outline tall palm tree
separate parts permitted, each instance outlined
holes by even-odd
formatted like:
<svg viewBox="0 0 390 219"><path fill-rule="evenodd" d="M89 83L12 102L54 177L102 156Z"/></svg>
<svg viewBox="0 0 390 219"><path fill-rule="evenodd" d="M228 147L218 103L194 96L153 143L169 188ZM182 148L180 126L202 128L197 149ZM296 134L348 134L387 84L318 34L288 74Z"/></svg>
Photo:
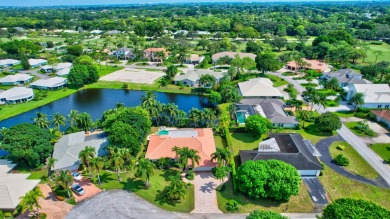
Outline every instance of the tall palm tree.
<svg viewBox="0 0 390 219"><path fill-rule="evenodd" d="M354 110L355 112L356 110L359 105L363 105L365 103L364 98L364 94L362 93L356 93L355 95L350 98L350 102L351 102L355 105Z"/></svg>
<svg viewBox="0 0 390 219"><path fill-rule="evenodd" d="M48 160L47 164L48 168L48 176L50 176L52 172L51 170L54 166L54 165L57 160L58 159L56 159L52 157L51 156Z"/></svg>
<svg viewBox="0 0 390 219"><path fill-rule="evenodd" d="M44 196L39 187L35 187L34 189L26 193L25 196L20 197L21 200L20 205L22 208L22 213L23 213L27 210L28 210L35 215L33 216L39 215L39 210L41 207L39 203L39 199L40 197L44 198ZM38 214L35 214L34 209L35 206Z"/></svg>
<svg viewBox="0 0 390 219"><path fill-rule="evenodd" d="M54 127L59 131L61 126L65 126L66 124L66 117L64 115L57 113L56 112L53 116L53 118L52 123Z"/></svg>
<svg viewBox="0 0 390 219"><path fill-rule="evenodd" d="M104 162L102 157L96 157L91 160L91 167L95 172L96 170L97 174L99 185L101 185L100 175L100 171L102 170L104 166Z"/></svg>
<svg viewBox="0 0 390 219"><path fill-rule="evenodd" d="M121 177L120 176L120 170L121 168L124 164L124 160L122 158L120 153L118 152L114 153L113 153L109 161L111 166L113 166L117 173L118 179L118 181L122 181Z"/></svg>
<svg viewBox="0 0 390 219"><path fill-rule="evenodd" d="M299 120L300 118L303 122L302 127L305 128L305 121L309 120L310 118L310 112L306 110L301 110L303 111L299 111L298 114Z"/></svg>
<svg viewBox="0 0 390 219"><path fill-rule="evenodd" d="M199 157L199 152L197 150L191 149L190 148L188 155L188 159L192 160L191 161L191 166L193 170L195 168L195 164L199 165L199 163L201 159L200 155Z"/></svg>
<svg viewBox="0 0 390 219"><path fill-rule="evenodd" d="M142 158L138 161L137 167L136 165L137 170L136 171L136 175L140 177L145 177L146 180L145 185L147 187L149 187L149 182L150 176L152 176L154 175L154 171L155 167L154 163L148 159Z"/></svg>
<svg viewBox="0 0 390 219"><path fill-rule="evenodd" d="M50 122L49 122L47 114L42 113L38 112L37 112L36 116L38 117L34 118L34 124L41 128L45 128L48 129L50 124Z"/></svg>
<svg viewBox="0 0 390 219"><path fill-rule="evenodd" d="M188 167L189 152L189 148L188 147L184 147L180 149L178 153L179 158L178 161L179 165L182 167L183 171Z"/></svg>
<svg viewBox="0 0 390 219"><path fill-rule="evenodd" d="M231 153L229 149L227 148L216 148L216 152L212 153L211 156L211 161L212 161L216 160L218 164L219 168L220 167L227 165L230 161Z"/></svg>
<svg viewBox="0 0 390 219"><path fill-rule="evenodd" d="M175 157L178 157L179 153L181 149L180 147L176 146L175 146L171 149L173 153L174 151L175 153Z"/></svg>
<svg viewBox="0 0 390 219"><path fill-rule="evenodd" d="M180 200L180 199L185 197L187 193L187 184L180 179L179 177L175 177L171 182L169 186L167 187L166 191L166 195L167 195L169 199L176 200Z"/></svg>
<svg viewBox="0 0 390 219"><path fill-rule="evenodd" d="M70 114L68 116L70 122L70 126L73 127L77 124L78 117L79 113L77 110L71 110Z"/></svg>
<svg viewBox="0 0 390 219"><path fill-rule="evenodd" d="M206 126L208 127L212 127L215 123L216 117L215 113L212 109L208 108L207 108L203 109L203 110L206 120Z"/></svg>
<svg viewBox="0 0 390 219"><path fill-rule="evenodd" d="M93 158L95 158L96 154L96 151L94 147L90 146L86 146L85 149L79 152L79 156L80 162L84 165L86 165L91 176L92 176L92 173L90 165Z"/></svg>
<svg viewBox="0 0 390 219"><path fill-rule="evenodd" d="M69 199L71 196L69 190L69 185L73 183L74 179L71 175L69 170L61 170L55 179L56 184L60 186L67 191L68 197Z"/></svg>
<svg viewBox="0 0 390 219"><path fill-rule="evenodd" d="M149 108L153 107L156 103L157 102L156 99L156 94L152 91L147 91L141 98L141 102L142 102L141 106L148 110Z"/></svg>
<svg viewBox="0 0 390 219"><path fill-rule="evenodd" d="M226 116L222 116L219 118L218 125L219 132L224 134L225 133L225 129L229 127L230 125L230 119L228 115L224 115Z"/></svg>

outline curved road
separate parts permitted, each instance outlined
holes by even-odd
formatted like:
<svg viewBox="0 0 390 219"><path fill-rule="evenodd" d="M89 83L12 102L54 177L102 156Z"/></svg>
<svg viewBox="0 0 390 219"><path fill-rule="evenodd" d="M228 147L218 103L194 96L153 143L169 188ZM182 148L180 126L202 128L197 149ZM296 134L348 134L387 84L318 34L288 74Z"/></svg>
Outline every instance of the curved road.
<svg viewBox="0 0 390 219"><path fill-rule="evenodd" d="M322 156L320 157L321 161L336 172L344 176L353 180L372 185L384 188L390 188L381 176L380 176L376 179L369 179L359 175L355 174L352 173L346 170L342 167L334 163L329 150L329 146L334 142L339 141L344 141L344 140L340 135L336 135L325 139L320 140L316 145L317 150L321 153Z"/></svg>

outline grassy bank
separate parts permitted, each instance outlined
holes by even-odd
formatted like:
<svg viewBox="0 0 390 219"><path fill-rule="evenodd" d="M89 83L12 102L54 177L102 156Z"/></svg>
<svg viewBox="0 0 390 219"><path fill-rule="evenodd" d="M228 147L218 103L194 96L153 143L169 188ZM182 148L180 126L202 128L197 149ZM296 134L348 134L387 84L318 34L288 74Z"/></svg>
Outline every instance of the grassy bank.
<svg viewBox="0 0 390 219"><path fill-rule="evenodd" d="M338 155L342 154L349 159L350 162L348 166L343 168L349 171L358 175L360 175L367 178L375 178L379 176L375 170L359 155L353 147L346 142L334 142L330 147L330 153L333 159L334 158ZM337 149L337 146L344 146L345 148L346 149L342 150Z"/></svg>
<svg viewBox="0 0 390 219"><path fill-rule="evenodd" d="M358 122L347 122L345 123L344 123L346 127L348 127L352 132L358 136L367 137L375 137L378 135L375 133L372 134L374 135L369 135L364 132L361 131L356 129L355 126L356 126Z"/></svg>
<svg viewBox="0 0 390 219"><path fill-rule="evenodd" d="M385 143L381 144L373 144L371 147L371 149L375 151L379 156L387 162L390 163L390 144L388 143Z"/></svg>

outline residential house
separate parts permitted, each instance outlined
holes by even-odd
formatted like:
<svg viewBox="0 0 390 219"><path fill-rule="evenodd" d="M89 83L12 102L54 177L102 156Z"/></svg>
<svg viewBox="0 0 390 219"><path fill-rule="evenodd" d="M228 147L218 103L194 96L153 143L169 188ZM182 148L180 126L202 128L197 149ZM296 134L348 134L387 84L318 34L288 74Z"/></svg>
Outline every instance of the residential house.
<svg viewBox="0 0 390 219"><path fill-rule="evenodd" d="M9 211L14 211L19 204L21 200L20 198L28 192L33 189L39 184L40 180L36 180L28 179L30 173L10 173L17 165L8 160L0 159L0 210Z"/></svg>
<svg viewBox="0 0 390 219"><path fill-rule="evenodd" d="M20 64L20 61L19 60L11 59L4 59L0 60L0 68L9 67Z"/></svg>
<svg viewBox="0 0 390 219"><path fill-rule="evenodd" d="M236 105L237 110L236 111L236 116L238 124L245 124L245 119L251 115L261 114L261 116L269 119L274 127L289 128L295 128L299 123L296 118L288 115L284 110L285 105L284 102L279 99L243 99L240 103Z"/></svg>
<svg viewBox="0 0 390 219"><path fill-rule="evenodd" d="M239 150L240 158L242 165L249 160L280 160L290 164L294 166L298 171L301 177L315 177L319 176L320 172L323 168L321 164L318 159L319 156L321 156L315 147L310 141L305 139L299 134L293 133L295 134L282 133L284 134L270 134L269 139L259 143L259 147L258 150Z"/></svg>
<svg viewBox="0 0 390 219"><path fill-rule="evenodd" d="M378 122L380 122L386 125L388 129L389 127L390 129L390 110L371 110L371 112L375 115L377 123Z"/></svg>
<svg viewBox="0 0 390 219"><path fill-rule="evenodd" d="M211 154L215 152L216 148L214 140L213 132L211 128L197 128L195 129L189 128L187 129L169 130L162 134L157 134L151 135L145 157L152 160L156 161L161 158L168 158L172 159L177 160L176 153L171 150L176 146L180 148L187 147L196 150L201 158L199 164L195 167L195 171L210 171L217 164L211 160ZM191 165L190 160L188 165Z"/></svg>
<svg viewBox="0 0 390 219"><path fill-rule="evenodd" d="M280 98L282 95L280 91L277 88L273 87L273 84L271 80L267 78L254 78L247 81L238 83L239 90L244 99L263 99L276 98Z"/></svg>
<svg viewBox="0 0 390 219"><path fill-rule="evenodd" d="M48 90L57 90L66 86L67 82L67 79L62 77L55 77L51 78L45 79L40 79L30 84L30 87L35 89Z"/></svg>
<svg viewBox="0 0 390 219"><path fill-rule="evenodd" d="M144 50L144 57L149 60L155 62L162 62L163 60L163 58L166 58L168 55L168 53L165 48L148 48ZM165 57L161 57L160 58L158 54L159 52L163 52L165 55Z"/></svg>
<svg viewBox="0 0 390 219"><path fill-rule="evenodd" d="M111 53L111 56L114 56L118 58L119 59L129 60L134 58L135 57L133 53L133 50L129 48L123 47Z"/></svg>
<svg viewBox="0 0 390 219"><path fill-rule="evenodd" d="M33 89L29 88L21 87L14 87L10 89L0 93L0 104L15 104L25 102L27 102L33 99L34 98L34 94Z"/></svg>
<svg viewBox="0 0 390 219"><path fill-rule="evenodd" d="M212 60L214 65L216 65L219 59L226 56L232 59L234 59L236 55L240 55L238 56L242 59L246 57L248 57L252 59L253 60L255 60L256 56L255 54L250 53L232 52L224 51L226 52L215 53L217 54L212 55Z"/></svg>
<svg viewBox="0 0 390 219"><path fill-rule="evenodd" d="M56 161L51 169L55 171L64 170L70 170L72 171L77 170L80 164L79 155L80 151L84 150L87 146L91 146L95 149L97 156L103 156L108 154L106 148L109 144L107 136L104 133L94 134L86 136L85 131L74 133L62 136L58 142L54 146L53 157Z"/></svg>
<svg viewBox="0 0 390 219"><path fill-rule="evenodd" d="M326 73L322 74L320 78L328 80L332 78L336 78L338 80L340 88L341 87L343 87L348 86L352 84L367 84L367 81L363 79L362 80L362 75L351 69L339 69L339 70Z"/></svg>
<svg viewBox="0 0 390 219"><path fill-rule="evenodd" d="M99 30L93 30L89 32L91 33L89 34L95 35L99 35L103 33L103 31Z"/></svg>
<svg viewBox="0 0 390 219"><path fill-rule="evenodd" d="M121 31L116 30L113 30L105 32L110 35L122 34L121 33Z"/></svg>
<svg viewBox="0 0 390 219"><path fill-rule="evenodd" d="M203 59L203 57L198 56L200 55L194 54L190 54L192 55L187 56L185 62L187 64L191 64L196 65L200 63Z"/></svg>
<svg viewBox="0 0 390 219"><path fill-rule="evenodd" d="M191 87L198 87L200 86L199 81L202 75L211 75L215 77L216 79L216 83L218 84L222 78L223 78L226 73L224 72L216 72L211 70L201 69L195 69L193 70L187 70L187 73L177 74L174 79L174 83L177 84L180 82L184 85L187 85Z"/></svg>
<svg viewBox="0 0 390 219"><path fill-rule="evenodd" d="M351 98L357 93L363 93L364 95L364 104L359 107L366 108L389 108L390 104L390 88L388 84L353 84L346 87L344 87L344 89L347 93L346 98L349 102Z"/></svg>
<svg viewBox="0 0 390 219"><path fill-rule="evenodd" d="M57 72L58 71L65 69L70 69L72 67L72 63L57 63L59 64L51 65L45 65L41 67L41 71L45 73Z"/></svg>
<svg viewBox="0 0 390 219"><path fill-rule="evenodd" d="M22 74L18 73L14 75L8 75L2 78L0 78L0 85L16 85L28 83L32 81L33 80L33 76L26 74Z"/></svg>
<svg viewBox="0 0 390 219"><path fill-rule="evenodd" d="M48 62L47 60L43 59L28 59L28 61L31 67L34 68L46 65Z"/></svg>
<svg viewBox="0 0 390 219"><path fill-rule="evenodd" d="M291 61L287 63L285 67L290 70L295 71L302 70L300 69L309 70L313 70L321 73L324 72L330 72L332 68L333 67L323 62L321 62L317 60L310 60L303 58L303 65L299 67L296 61Z"/></svg>

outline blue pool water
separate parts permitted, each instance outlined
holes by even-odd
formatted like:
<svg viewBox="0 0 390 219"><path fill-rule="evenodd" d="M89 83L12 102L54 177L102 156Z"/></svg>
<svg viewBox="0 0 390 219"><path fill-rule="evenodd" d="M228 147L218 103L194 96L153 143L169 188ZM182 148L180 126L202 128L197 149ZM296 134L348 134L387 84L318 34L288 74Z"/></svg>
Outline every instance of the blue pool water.
<svg viewBox="0 0 390 219"><path fill-rule="evenodd" d="M245 113L243 112L236 112L237 122L240 124L244 124L245 122L246 116L245 118Z"/></svg>
<svg viewBox="0 0 390 219"><path fill-rule="evenodd" d="M168 135L169 133L169 131L165 130L160 130L158 133L158 135Z"/></svg>

